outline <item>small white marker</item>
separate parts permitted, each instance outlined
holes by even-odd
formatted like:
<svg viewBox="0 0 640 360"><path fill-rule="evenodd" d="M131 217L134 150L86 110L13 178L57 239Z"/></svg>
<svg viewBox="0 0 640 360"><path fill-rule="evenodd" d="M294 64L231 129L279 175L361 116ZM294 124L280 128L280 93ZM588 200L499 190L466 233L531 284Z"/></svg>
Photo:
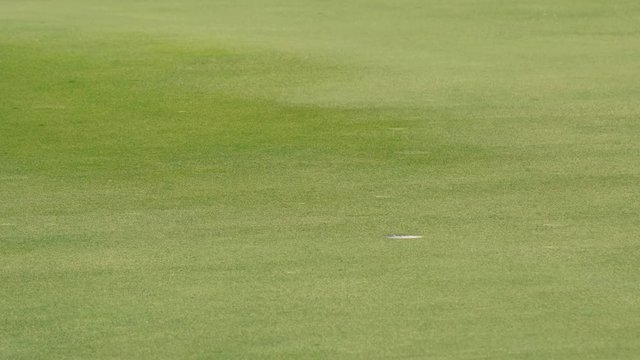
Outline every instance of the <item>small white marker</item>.
<svg viewBox="0 0 640 360"><path fill-rule="evenodd" d="M392 235L387 235L385 236L389 239L398 239L396 240L405 239L418 239L423 238L423 236L417 235L402 235L390 234Z"/></svg>
<svg viewBox="0 0 640 360"><path fill-rule="evenodd" d="M16 226L16 224L8 223L4 223L0 224L0 226Z"/></svg>

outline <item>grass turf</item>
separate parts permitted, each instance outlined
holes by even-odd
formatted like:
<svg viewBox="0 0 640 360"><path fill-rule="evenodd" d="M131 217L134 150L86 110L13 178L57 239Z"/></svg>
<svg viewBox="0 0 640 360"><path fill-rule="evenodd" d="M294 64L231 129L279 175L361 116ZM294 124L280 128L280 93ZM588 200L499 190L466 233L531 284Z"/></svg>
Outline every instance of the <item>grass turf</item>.
<svg viewBox="0 0 640 360"><path fill-rule="evenodd" d="M640 7L636 1L538 0L533 2L408 0L294 1L273 0L205 1L33 1L1 0L0 15L0 357L9 359L104 358L228 358L633 359L640 357L639 224L640 204L640 73L635 70L640 53ZM420 240L387 240L389 233L424 235Z"/></svg>

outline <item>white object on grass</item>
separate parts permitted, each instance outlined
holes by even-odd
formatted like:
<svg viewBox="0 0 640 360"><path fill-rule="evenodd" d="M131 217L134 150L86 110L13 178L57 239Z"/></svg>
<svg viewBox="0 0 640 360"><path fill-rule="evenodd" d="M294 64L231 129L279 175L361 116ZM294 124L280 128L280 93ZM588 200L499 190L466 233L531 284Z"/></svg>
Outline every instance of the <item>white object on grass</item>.
<svg viewBox="0 0 640 360"><path fill-rule="evenodd" d="M391 235L386 235L387 238L392 239L399 239L397 240L404 239L418 239L423 238L423 236L417 235L405 235L393 234L389 234Z"/></svg>

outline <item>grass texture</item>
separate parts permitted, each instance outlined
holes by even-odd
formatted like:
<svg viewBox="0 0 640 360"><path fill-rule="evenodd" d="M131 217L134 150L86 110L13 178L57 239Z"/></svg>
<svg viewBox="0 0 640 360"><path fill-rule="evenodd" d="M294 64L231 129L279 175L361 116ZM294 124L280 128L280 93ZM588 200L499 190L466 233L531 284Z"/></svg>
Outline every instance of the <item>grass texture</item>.
<svg viewBox="0 0 640 360"><path fill-rule="evenodd" d="M558 0L510 1L486 0L182 0L57 0L0 0L0 359L360 359L391 358L442 359L636 359L640 357L640 71L640 3L636 1ZM385 234L423 235L418 240L389 240Z"/></svg>

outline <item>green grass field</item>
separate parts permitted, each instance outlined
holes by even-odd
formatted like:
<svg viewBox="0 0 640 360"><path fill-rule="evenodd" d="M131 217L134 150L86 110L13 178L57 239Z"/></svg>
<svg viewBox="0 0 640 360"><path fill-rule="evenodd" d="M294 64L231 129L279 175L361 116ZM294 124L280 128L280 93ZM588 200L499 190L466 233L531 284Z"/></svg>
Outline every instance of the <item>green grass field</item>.
<svg viewBox="0 0 640 360"><path fill-rule="evenodd" d="M0 0L0 359L406 359L640 359L640 2L633 0L449 0L155 0ZM422 235L418 240L389 240L387 234Z"/></svg>

